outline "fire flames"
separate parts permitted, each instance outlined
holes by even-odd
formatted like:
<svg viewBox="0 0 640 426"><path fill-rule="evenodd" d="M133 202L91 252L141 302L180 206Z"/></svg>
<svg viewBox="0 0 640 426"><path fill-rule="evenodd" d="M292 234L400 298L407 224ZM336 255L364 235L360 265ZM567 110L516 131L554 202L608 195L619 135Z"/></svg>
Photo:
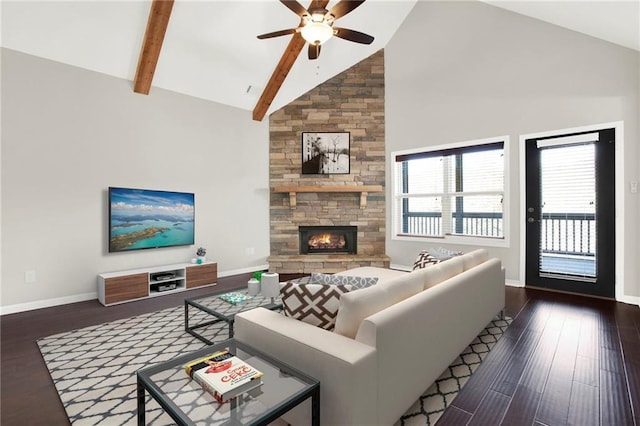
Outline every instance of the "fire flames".
<svg viewBox="0 0 640 426"><path fill-rule="evenodd" d="M344 235L340 235L329 233L322 234L315 234L310 236L308 242L309 247L313 249L341 249L345 247L346 243Z"/></svg>

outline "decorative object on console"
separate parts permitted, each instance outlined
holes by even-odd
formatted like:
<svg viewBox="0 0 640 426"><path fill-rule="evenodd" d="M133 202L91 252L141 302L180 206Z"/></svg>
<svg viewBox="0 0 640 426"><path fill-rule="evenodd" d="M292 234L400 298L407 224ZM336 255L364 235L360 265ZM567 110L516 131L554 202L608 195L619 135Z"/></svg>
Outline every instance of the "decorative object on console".
<svg viewBox="0 0 640 426"><path fill-rule="evenodd" d="M302 174L350 174L350 132L338 132L334 133L322 132L311 133L307 132L302 132Z"/></svg>
<svg viewBox="0 0 640 426"><path fill-rule="evenodd" d="M328 330L334 330L336 317L338 312L340 296L350 291L352 287L341 285L305 284L295 284L288 282L281 287L280 292L285 315L321 328Z"/></svg>
<svg viewBox="0 0 640 426"><path fill-rule="evenodd" d="M413 265L413 270L420 269L436 264L440 262L440 260L430 254L428 250L422 250L419 254Z"/></svg>
<svg viewBox="0 0 640 426"><path fill-rule="evenodd" d="M262 296L272 298L272 304L274 299L279 295L280 291L279 274L277 273L266 272L261 274L261 290Z"/></svg>
<svg viewBox="0 0 640 426"><path fill-rule="evenodd" d="M197 254L197 259L196 263L201 264L205 262L206 258L206 248L200 247L197 249L196 256Z"/></svg>
<svg viewBox="0 0 640 426"><path fill-rule="evenodd" d="M311 283L334 285L349 285L352 287L352 291L358 289L366 288L376 284L379 278L375 277L365 277L318 273L311 273Z"/></svg>

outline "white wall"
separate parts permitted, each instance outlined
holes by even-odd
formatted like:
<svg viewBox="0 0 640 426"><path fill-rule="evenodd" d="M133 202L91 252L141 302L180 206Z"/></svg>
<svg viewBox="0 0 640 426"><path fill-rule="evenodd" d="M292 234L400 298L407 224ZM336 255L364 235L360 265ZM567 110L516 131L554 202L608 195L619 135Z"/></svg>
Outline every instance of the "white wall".
<svg viewBox="0 0 640 426"><path fill-rule="evenodd" d="M154 88L148 96L133 93L131 82L2 48L2 262L1 305L3 313L95 297L97 273L189 261L198 246L207 247L207 257L218 262L219 273L254 269L265 264L269 252L268 193L268 122L253 122L250 112ZM111 254L107 252L107 190L109 186L192 192L196 198L196 245L183 248L168 248ZM25 271L36 271L36 283L25 283ZM246 254L251 247L255 254Z"/></svg>
<svg viewBox="0 0 640 426"><path fill-rule="evenodd" d="M505 266L508 280L518 282L520 274L520 204L519 135L624 120L625 137L624 188L618 188L625 198L624 220L626 227L624 258L624 292L626 296L640 297L639 210L638 194L630 193L628 182L639 179L640 151L638 147L640 53L479 2L418 2L385 50L387 155L398 150L506 135L511 137L510 175L508 204L511 214L510 248L489 248L490 253L501 258ZM395 264L410 265L424 244L392 240L388 225L387 253ZM391 192L390 169L388 163L387 188ZM455 248L468 251L474 247L459 246Z"/></svg>

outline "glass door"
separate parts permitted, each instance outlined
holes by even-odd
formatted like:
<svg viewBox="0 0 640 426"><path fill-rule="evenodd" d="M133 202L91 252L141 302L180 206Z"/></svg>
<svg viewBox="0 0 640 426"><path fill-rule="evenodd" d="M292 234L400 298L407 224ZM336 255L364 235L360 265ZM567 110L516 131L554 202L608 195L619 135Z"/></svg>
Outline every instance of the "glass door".
<svg viewBox="0 0 640 426"><path fill-rule="evenodd" d="M526 168L526 285L597 296L614 297L615 283L615 190L614 186L615 132L613 128L597 131L525 140Z"/></svg>

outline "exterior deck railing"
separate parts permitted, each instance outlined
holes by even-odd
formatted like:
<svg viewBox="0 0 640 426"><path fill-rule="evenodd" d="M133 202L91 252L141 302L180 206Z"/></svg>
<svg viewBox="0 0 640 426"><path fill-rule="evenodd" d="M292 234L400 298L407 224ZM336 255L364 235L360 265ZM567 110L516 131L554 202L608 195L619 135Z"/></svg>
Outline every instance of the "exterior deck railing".
<svg viewBox="0 0 640 426"><path fill-rule="evenodd" d="M595 256L595 247L596 223L594 214L560 213L547 213L542 215L540 226L541 248L543 253L550 254L585 256ZM503 235L503 219L501 213L463 212L465 213L452 213L452 224L455 234L466 235L474 235L490 237L499 237ZM403 217L403 233L411 235L438 236L442 235L442 223L441 212L404 212Z"/></svg>

